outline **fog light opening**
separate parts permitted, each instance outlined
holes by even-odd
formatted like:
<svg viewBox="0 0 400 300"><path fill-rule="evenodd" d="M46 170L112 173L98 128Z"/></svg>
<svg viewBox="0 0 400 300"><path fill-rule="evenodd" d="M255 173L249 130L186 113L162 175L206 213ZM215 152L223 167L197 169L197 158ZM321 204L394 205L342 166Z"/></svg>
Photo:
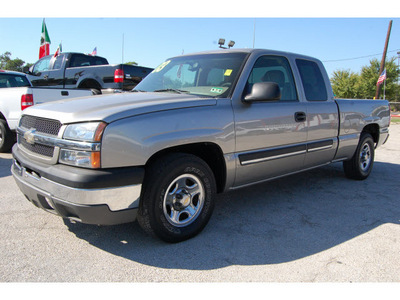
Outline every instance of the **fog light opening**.
<svg viewBox="0 0 400 300"><path fill-rule="evenodd" d="M45 199L48 205L54 210L55 210L55 207L50 198L46 196Z"/></svg>

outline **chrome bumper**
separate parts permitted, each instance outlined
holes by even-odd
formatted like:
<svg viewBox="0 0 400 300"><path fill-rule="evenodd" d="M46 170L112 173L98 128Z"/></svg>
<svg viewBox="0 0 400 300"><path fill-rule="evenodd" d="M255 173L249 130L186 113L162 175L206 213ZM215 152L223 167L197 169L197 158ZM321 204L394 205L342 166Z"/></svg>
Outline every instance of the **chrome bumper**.
<svg viewBox="0 0 400 300"><path fill-rule="evenodd" d="M49 212L84 223L93 224L102 224L106 225L133 222L136 218L141 190L141 184L118 187L87 189L73 188L55 182L43 177L36 173L21 166L14 160L11 170L13 176L18 186L27 199L35 205Z"/></svg>

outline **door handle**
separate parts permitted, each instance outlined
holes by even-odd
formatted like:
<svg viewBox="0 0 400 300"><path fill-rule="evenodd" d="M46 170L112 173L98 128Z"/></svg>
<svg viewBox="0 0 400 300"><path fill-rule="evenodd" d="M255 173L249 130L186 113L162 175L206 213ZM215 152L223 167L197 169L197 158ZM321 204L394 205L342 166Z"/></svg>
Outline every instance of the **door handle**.
<svg viewBox="0 0 400 300"><path fill-rule="evenodd" d="M44 75L43 78L46 80L48 80L48 75Z"/></svg>
<svg viewBox="0 0 400 300"><path fill-rule="evenodd" d="M305 122L306 120L306 113L304 112L296 112L294 116L296 122Z"/></svg>

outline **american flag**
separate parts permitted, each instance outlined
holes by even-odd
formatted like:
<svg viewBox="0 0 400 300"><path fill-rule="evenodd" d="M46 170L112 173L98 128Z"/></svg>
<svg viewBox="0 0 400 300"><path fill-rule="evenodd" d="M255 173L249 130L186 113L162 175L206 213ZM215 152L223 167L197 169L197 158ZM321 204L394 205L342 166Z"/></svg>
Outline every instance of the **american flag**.
<svg viewBox="0 0 400 300"><path fill-rule="evenodd" d="M384 82L384 79L385 81L387 77L386 74L386 69L384 69L384 70L380 76L379 77L377 82L377 86L378 86Z"/></svg>
<svg viewBox="0 0 400 300"><path fill-rule="evenodd" d="M97 48L96 46L90 55L92 56L96 56L97 54Z"/></svg>

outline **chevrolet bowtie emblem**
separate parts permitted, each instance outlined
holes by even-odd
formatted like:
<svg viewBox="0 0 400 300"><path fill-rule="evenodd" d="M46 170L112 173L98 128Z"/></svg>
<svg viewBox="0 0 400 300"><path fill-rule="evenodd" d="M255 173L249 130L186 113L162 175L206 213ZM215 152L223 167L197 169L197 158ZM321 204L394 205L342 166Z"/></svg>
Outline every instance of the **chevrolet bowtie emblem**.
<svg viewBox="0 0 400 300"><path fill-rule="evenodd" d="M36 130L35 129L31 129L24 133L24 138L26 141L28 143L33 145L35 141L35 138L34 140Z"/></svg>

